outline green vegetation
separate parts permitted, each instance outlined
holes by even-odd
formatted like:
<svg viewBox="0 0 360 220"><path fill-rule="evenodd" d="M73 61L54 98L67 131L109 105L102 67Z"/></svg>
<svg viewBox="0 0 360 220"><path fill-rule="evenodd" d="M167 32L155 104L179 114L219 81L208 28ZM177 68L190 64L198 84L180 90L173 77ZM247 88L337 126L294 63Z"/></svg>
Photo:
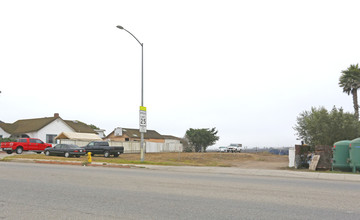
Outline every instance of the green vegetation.
<svg viewBox="0 0 360 220"><path fill-rule="evenodd" d="M343 70L339 80L339 86L343 88L343 92L348 94L348 95L352 94L353 98L353 102L355 114L356 119L359 120L359 109L357 91L360 87L360 69L358 65L358 64L354 65L350 65L347 70Z"/></svg>
<svg viewBox="0 0 360 220"><path fill-rule="evenodd" d="M335 106L330 112L323 107L318 108L312 107L310 111L305 111L300 114L297 118L297 123L294 128L296 130L297 134L299 140L303 140L307 144L311 146L321 145L325 145L332 146L336 142L340 140L351 140L360 136L360 123L353 114L344 112L342 108L337 109Z"/></svg>
<svg viewBox="0 0 360 220"><path fill-rule="evenodd" d="M0 143L3 142L12 142L16 141L16 139L8 138L0 138Z"/></svg>
<svg viewBox="0 0 360 220"><path fill-rule="evenodd" d="M95 130L95 129L98 130L99 130L99 127L95 126L97 125L89 124L88 126Z"/></svg>
<svg viewBox="0 0 360 220"><path fill-rule="evenodd" d="M219 132L214 128L210 129L206 128L201 129L197 129L189 128L191 129L187 130L185 136L189 143L194 146L195 153L196 152L204 152L208 146L214 145L219 138L219 137L215 135Z"/></svg>

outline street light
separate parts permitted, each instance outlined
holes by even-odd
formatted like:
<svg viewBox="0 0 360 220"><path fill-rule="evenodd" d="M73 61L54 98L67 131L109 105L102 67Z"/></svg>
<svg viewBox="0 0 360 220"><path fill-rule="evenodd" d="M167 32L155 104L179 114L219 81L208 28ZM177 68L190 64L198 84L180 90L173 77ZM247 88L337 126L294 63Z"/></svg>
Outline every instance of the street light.
<svg viewBox="0 0 360 220"><path fill-rule="evenodd" d="M146 133L146 109L143 104L143 43L142 43L130 32L121 26L119 25L116 27L127 32L137 40L137 42L141 45L142 51L142 56L141 67L142 65L141 72L141 97L140 116L140 125L141 141L140 146L141 162L144 162L144 153L145 155L144 148L144 133ZM145 118L144 116L145 113Z"/></svg>

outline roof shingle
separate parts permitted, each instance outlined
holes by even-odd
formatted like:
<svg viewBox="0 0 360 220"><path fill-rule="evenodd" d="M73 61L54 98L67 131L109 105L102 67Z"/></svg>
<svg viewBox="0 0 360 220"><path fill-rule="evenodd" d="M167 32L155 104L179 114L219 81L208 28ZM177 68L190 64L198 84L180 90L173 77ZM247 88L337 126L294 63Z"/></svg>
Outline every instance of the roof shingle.
<svg viewBox="0 0 360 220"><path fill-rule="evenodd" d="M11 124L9 123L0 123L0 127L5 131L13 135L21 134L38 131L47 125L59 118L62 120L60 117L47 117L43 118L27 119L19 120ZM63 120L64 122L76 132L83 133L95 133L93 129L85 123L78 121Z"/></svg>

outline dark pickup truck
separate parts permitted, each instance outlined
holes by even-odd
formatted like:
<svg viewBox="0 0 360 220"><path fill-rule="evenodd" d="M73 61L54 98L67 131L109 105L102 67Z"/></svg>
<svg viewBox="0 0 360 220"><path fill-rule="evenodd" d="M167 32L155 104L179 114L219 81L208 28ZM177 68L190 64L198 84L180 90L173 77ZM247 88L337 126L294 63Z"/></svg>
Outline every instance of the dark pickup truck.
<svg viewBox="0 0 360 220"><path fill-rule="evenodd" d="M110 155L114 155L114 157L118 157L120 154L124 152L124 147L122 146L109 146L109 143L104 141L95 141L91 142L87 145L82 148L85 148L86 152L91 152L92 157L93 156L96 154L103 154L105 158L106 157L109 157Z"/></svg>

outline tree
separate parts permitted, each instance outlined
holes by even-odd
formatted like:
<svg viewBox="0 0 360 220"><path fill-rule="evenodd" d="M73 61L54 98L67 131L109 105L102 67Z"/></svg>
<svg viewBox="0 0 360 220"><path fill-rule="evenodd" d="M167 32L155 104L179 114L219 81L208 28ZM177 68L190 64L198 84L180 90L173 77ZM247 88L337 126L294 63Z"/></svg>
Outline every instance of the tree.
<svg viewBox="0 0 360 220"><path fill-rule="evenodd" d="M200 129L196 129L190 128L190 129L186 131L185 137L189 142L191 144L195 147L195 151L197 152L201 151L202 152L206 151L206 148L209 146L214 145L219 138L219 137L215 135L219 132L214 128L210 129L206 128Z"/></svg>
<svg viewBox="0 0 360 220"><path fill-rule="evenodd" d="M360 136L360 122L356 120L354 114L344 112L342 108L337 109L335 105L330 112L323 107L318 108L312 107L310 111L305 111L301 113L297 118L297 123L294 128L297 132L298 140L303 140L307 144L311 146L322 145L327 145L332 146L336 142L342 140L351 140Z"/></svg>
<svg viewBox="0 0 360 220"><path fill-rule="evenodd" d="M195 150L191 144L190 146L188 139L185 137L187 136L183 137L180 141L180 142L183 146L183 152L193 152Z"/></svg>
<svg viewBox="0 0 360 220"><path fill-rule="evenodd" d="M88 126L95 130L99 130L99 127L96 126L92 124L88 125Z"/></svg>
<svg viewBox="0 0 360 220"><path fill-rule="evenodd" d="M343 92L348 94L348 95L352 94L355 114L356 119L359 120L359 107L358 102L357 91L360 87L360 70L358 64L354 65L350 65L347 70L343 70L339 80L339 86L343 88Z"/></svg>

